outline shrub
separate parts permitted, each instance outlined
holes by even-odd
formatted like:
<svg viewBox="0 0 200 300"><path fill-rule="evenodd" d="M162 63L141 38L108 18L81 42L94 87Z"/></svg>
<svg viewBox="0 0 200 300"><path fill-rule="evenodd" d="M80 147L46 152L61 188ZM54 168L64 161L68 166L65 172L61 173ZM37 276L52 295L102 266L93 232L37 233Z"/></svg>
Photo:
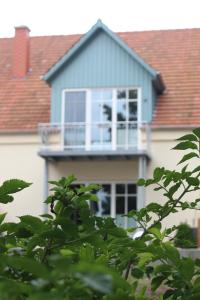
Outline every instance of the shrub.
<svg viewBox="0 0 200 300"><path fill-rule="evenodd" d="M177 231L174 240L174 244L176 247L183 248L196 248L197 246L195 238L194 238L192 229L188 224L184 223L177 226Z"/></svg>
<svg viewBox="0 0 200 300"><path fill-rule="evenodd" d="M171 214L181 210L198 208L199 198L195 199L191 202L185 202L184 196L200 189L200 165L190 169L188 161L200 158L200 129L195 129L192 133L181 137L174 149L187 152L178 164L185 164L180 171L170 170L160 167L155 169L151 179L138 179L138 185L145 186L153 185L155 191L160 191L165 201L163 205L156 203L151 203L139 211L130 211L127 217L136 219L138 229L142 229L142 235L135 240L130 237L130 231L134 232L137 228L131 228L129 232L116 226L113 218L102 218L92 215L88 202L97 200L93 191L99 187L92 185L87 187L73 188L74 177L63 178L58 181L52 182L52 193L45 202L50 205L51 213L36 217L29 215L21 216L18 223L5 222L5 214L0 214L0 300L7 300L124 300L148 300L155 299L147 293L146 281L150 280L151 291L156 291L162 283L165 290L156 300L200 300L200 260L181 256L169 237L178 228L174 226L170 228L162 228L162 221ZM3 183L0 187L0 203L6 204L13 201L13 194L31 185L21 180L13 179Z"/></svg>

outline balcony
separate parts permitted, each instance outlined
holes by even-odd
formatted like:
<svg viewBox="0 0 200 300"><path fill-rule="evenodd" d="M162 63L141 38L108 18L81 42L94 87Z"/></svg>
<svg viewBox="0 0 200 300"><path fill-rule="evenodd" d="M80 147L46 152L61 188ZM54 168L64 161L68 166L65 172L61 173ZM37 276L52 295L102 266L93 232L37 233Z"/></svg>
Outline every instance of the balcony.
<svg viewBox="0 0 200 300"><path fill-rule="evenodd" d="M150 127L147 123L139 125L133 122L122 122L115 123L111 122L105 123L95 123L91 124L83 123L76 123L67 123L63 124L57 123L43 123L39 124L38 129L41 140L41 146L39 150L39 155L45 158L51 158L56 160L95 159L101 158L104 159L130 159L139 156L144 155L149 158L150 154Z"/></svg>

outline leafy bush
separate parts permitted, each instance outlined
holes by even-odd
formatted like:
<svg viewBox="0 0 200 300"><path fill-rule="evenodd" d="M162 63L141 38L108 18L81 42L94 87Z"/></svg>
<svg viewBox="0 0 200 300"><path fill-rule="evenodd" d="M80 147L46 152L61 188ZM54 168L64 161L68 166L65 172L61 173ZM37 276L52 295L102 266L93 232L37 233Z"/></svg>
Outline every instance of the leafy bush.
<svg viewBox="0 0 200 300"><path fill-rule="evenodd" d="M174 239L174 243L176 247L185 248L196 248L197 246L195 238L194 238L192 229L188 224L184 223L177 226L177 231Z"/></svg>
<svg viewBox="0 0 200 300"><path fill-rule="evenodd" d="M130 211L127 217L136 219L138 227L143 230L141 237L134 240L130 236L137 228L131 228L129 232L116 226L112 218L101 218L91 214L89 201L97 201L93 191L99 187L92 185L87 187L73 188L74 177L63 178L58 181L52 182L52 195L45 201L50 205L51 213L36 217L28 215L21 216L18 223L5 222L5 214L0 214L0 300L7 300L97 300L148 300L152 299L195 300L200 300L200 260L187 257L181 257L170 238L176 227L168 228L162 228L162 221L172 213L187 209L197 209L200 199L194 199L191 203L184 201L184 196L200 189L200 165L192 169L187 163L180 171L164 169L164 167L156 168L151 179L139 179L138 185L145 186L153 185L155 191L160 191L165 199L164 205L157 203L151 203L139 211ZM195 159L200 158L200 129L195 129L192 133L181 137L174 149L187 152L178 164ZM0 202L5 204L13 200L13 194L29 186L31 184L14 179L4 182L0 189ZM150 280L151 291L156 291L161 284L166 291L157 297L149 296L146 286L146 280Z"/></svg>

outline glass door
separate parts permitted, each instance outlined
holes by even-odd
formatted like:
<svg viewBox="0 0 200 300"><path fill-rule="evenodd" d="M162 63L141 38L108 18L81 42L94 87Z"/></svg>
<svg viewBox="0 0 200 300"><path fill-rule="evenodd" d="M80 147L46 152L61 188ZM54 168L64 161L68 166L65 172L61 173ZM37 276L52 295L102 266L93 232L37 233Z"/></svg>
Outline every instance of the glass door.
<svg viewBox="0 0 200 300"><path fill-rule="evenodd" d="M117 148L123 148L127 149L132 148L137 148L138 138L137 139L138 133L137 135L138 127L138 90L136 89L124 89L120 90L117 90L116 109L116 117L117 125L116 132L117 130L116 137Z"/></svg>
<svg viewBox="0 0 200 300"><path fill-rule="evenodd" d="M92 121L91 128L91 149L100 150L107 149L111 149L112 147L112 136L113 102L113 98L112 93L113 93L111 89L106 89L104 90L92 90L91 95L91 123Z"/></svg>
<svg viewBox="0 0 200 300"><path fill-rule="evenodd" d="M69 91L65 92L64 105L64 125L63 123L64 129L64 148L70 149L70 148L74 149L83 148L85 147L86 125L85 120L86 122L86 92L84 91L72 91L68 92Z"/></svg>

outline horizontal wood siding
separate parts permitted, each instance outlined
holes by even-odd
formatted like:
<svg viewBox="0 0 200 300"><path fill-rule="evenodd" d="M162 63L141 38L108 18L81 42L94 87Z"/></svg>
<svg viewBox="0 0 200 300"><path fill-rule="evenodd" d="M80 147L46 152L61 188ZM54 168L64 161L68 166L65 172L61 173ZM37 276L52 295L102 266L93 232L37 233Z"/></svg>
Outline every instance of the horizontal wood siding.
<svg viewBox="0 0 200 300"><path fill-rule="evenodd" d="M152 115L152 77L147 71L118 45L107 34L102 31L96 33L88 43L66 64L51 82L52 91L51 122L60 122L61 118L61 95L63 89L71 88L75 89L86 88L123 87L142 87L142 119L150 122Z"/></svg>

